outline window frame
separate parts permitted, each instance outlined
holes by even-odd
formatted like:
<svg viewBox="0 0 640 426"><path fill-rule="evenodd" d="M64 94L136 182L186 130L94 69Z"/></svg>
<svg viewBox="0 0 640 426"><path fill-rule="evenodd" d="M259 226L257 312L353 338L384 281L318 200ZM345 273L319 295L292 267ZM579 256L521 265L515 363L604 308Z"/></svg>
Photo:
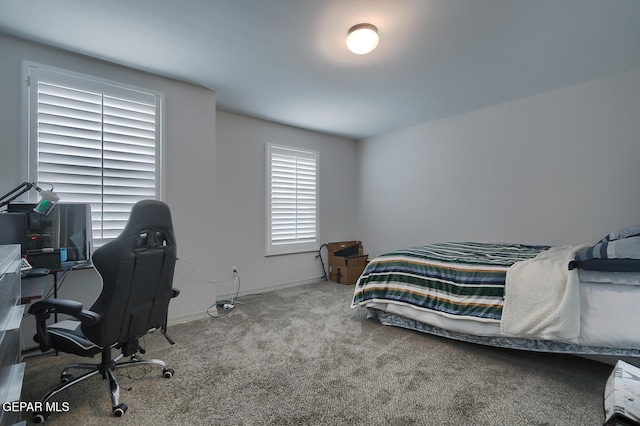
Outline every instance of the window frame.
<svg viewBox="0 0 640 426"><path fill-rule="evenodd" d="M22 117L21 128L23 132L21 148L22 181L37 182L38 176L38 90L37 85L41 75L55 75L57 81L68 80L70 85L76 89L87 89L99 91L108 96L123 97L130 100L141 99L137 96L146 97L153 97L155 101L155 176L154 181L155 189L154 199L164 200L165 183L164 110L164 94L156 91L69 70L30 61L22 61L23 88L22 93ZM25 194L27 202L37 202L38 196L33 190ZM116 237L103 238L103 244L111 240ZM41 182L46 188L47 182ZM65 202L63 196L60 202Z"/></svg>
<svg viewBox="0 0 640 426"><path fill-rule="evenodd" d="M319 221L320 212L319 205L319 187L320 153L317 151L274 144L270 143L266 143L266 174L265 206L266 228L266 233L265 256L269 256L310 252L319 250L319 233L320 232ZM315 235L313 240L303 238L302 241L293 241L274 244L272 236L273 231L272 224L272 159L274 153L294 155L298 158L313 158L315 162Z"/></svg>

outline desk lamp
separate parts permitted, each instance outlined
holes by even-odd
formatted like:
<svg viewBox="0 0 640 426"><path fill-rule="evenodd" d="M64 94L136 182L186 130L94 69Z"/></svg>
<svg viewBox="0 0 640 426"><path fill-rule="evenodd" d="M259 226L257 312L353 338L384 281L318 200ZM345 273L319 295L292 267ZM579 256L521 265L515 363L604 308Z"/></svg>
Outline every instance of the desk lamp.
<svg viewBox="0 0 640 426"><path fill-rule="evenodd" d="M0 197L0 208L4 207L24 193L33 188L40 193L41 199L40 201L34 209L34 211L46 216L50 214L56 204L59 200L59 197L51 190L44 190L32 182L24 182L7 193Z"/></svg>

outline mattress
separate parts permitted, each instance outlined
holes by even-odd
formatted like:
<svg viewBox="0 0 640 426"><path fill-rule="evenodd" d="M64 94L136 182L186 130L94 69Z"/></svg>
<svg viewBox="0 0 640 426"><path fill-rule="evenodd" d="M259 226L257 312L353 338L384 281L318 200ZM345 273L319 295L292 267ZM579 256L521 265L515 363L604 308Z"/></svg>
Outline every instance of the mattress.
<svg viewBox="0 0 640 426"><path fill-rule="evenodd" d="M498 323L501 319L505 289L506 272L514 263L533 258L550 247L517 244L464 242L450 242L403 249L384 254L376 258L367 266L356 284L353 306L360 305L366 302L378 302L395 304L435 313L447 317L493 323Z"/></svg>
<svg viewBox="0 0 640 426"><path fill-rule="evenodd" d="M507 270L515 263L533 258L550 247L515 244L463 243L437 244L393 251L380 256L369 264L356 284L352 305L374 309L378 312L388 313L395 319L390 322L397 326L398 318L416 322L420 327L438 329L445 333L459 333L464 336L490 340L495 343L497 338L502 342L499 346L517 347L537 345L548 351L552 341L532 343L534 339L510 338L501 334L500 324ZM640 281L637 276L601 273L597 275L580 273L580 335L576 341L558 343L565 344L565 352L579 352L576 346L584 346L583 353L600 353L623 348L622 353L637 356L633 351L640 348L640 313L637 308L640 304ZM381 322L390 321L385 317Z"/></svg>

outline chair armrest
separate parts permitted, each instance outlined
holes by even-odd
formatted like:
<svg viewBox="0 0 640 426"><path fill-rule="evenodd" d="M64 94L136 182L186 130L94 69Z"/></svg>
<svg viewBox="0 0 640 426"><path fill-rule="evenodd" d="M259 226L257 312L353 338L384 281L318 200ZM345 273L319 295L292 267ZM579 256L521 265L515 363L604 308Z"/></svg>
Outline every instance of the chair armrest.
<svg viewBox="0 0 640 426"><path fill-rule="evenodd" d="M172 291L171 298L175 298L176 297L180 294L180 290L175 288L172 288Z"/></svg>
<svg viewBox="0 0 640 426"><path fill-rule="evenodd" d="M84 324L93 325L100 319L100 315L94 312L87 310L83 310L83 305L79 302L67 299L48 299L36 302L30 306L29 313L36 316L38 322L41 317L44 321L49 318L51 314L67 314L79 320Z"/></svg>
<svg viewBox="0 0 640 426"><path fill-rule="evenodd" d="M65 299L49 299L39 301L31 305L29 309L30 314L35 315L36 321L36 334L34 340L39 343L41 351L45 352L52 347L51 337L48 331L46 321L53 314L65 314L74 317L83 324L91 325L97 323L100 318L99 314L88 310L84 310L82 303L76 301Z"/></svg>
<svg viewBox="0 0 640 426"><path fill-rule="evenodd" d="M80 312L83 307L82 303L67 299L47 299L36 302L30 306L29 311L30 314L37 315L46 311L71 314Z"/></svg>

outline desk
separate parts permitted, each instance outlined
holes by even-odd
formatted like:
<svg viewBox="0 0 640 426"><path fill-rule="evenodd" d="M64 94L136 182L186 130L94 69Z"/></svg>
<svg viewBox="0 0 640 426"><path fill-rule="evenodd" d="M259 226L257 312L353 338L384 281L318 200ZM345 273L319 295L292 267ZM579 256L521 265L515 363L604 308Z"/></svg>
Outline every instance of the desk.
<svg viewBox="0 0 640 426"><path fill-rule="evenodd" d="M21 283L21 295L20 304L27 304L34 300L42 298L44 292L44 288L46 283L47 275L41 275L43 276L26 277L22 278Z"/></svg>
<svg viewBox="0 0 640 426"><path fill-rule="evenodd" d="M88 261L82 261L78 262L62 262L60 269L51 269L49 274L53 276L54 281L53 286L53 297L57 299L57 294L59 286L58 277L58 273L67 273L75 270L92 269L93 267L92 263Z"/></svg>
<svg viewBox="0 0 640 426"><path fill-rule="evenodd" d="M26 276L22 278L21 289L21 304L29 303L34 300L42 298L47 276L52 275L54 280L53 287L53 297L57 298L58 289L60 284L58 281L58 273L84 269L89 269L93 267L90 262L66 262L61 265L60 269L50 269L48 275L31 276Z"/></svg>

